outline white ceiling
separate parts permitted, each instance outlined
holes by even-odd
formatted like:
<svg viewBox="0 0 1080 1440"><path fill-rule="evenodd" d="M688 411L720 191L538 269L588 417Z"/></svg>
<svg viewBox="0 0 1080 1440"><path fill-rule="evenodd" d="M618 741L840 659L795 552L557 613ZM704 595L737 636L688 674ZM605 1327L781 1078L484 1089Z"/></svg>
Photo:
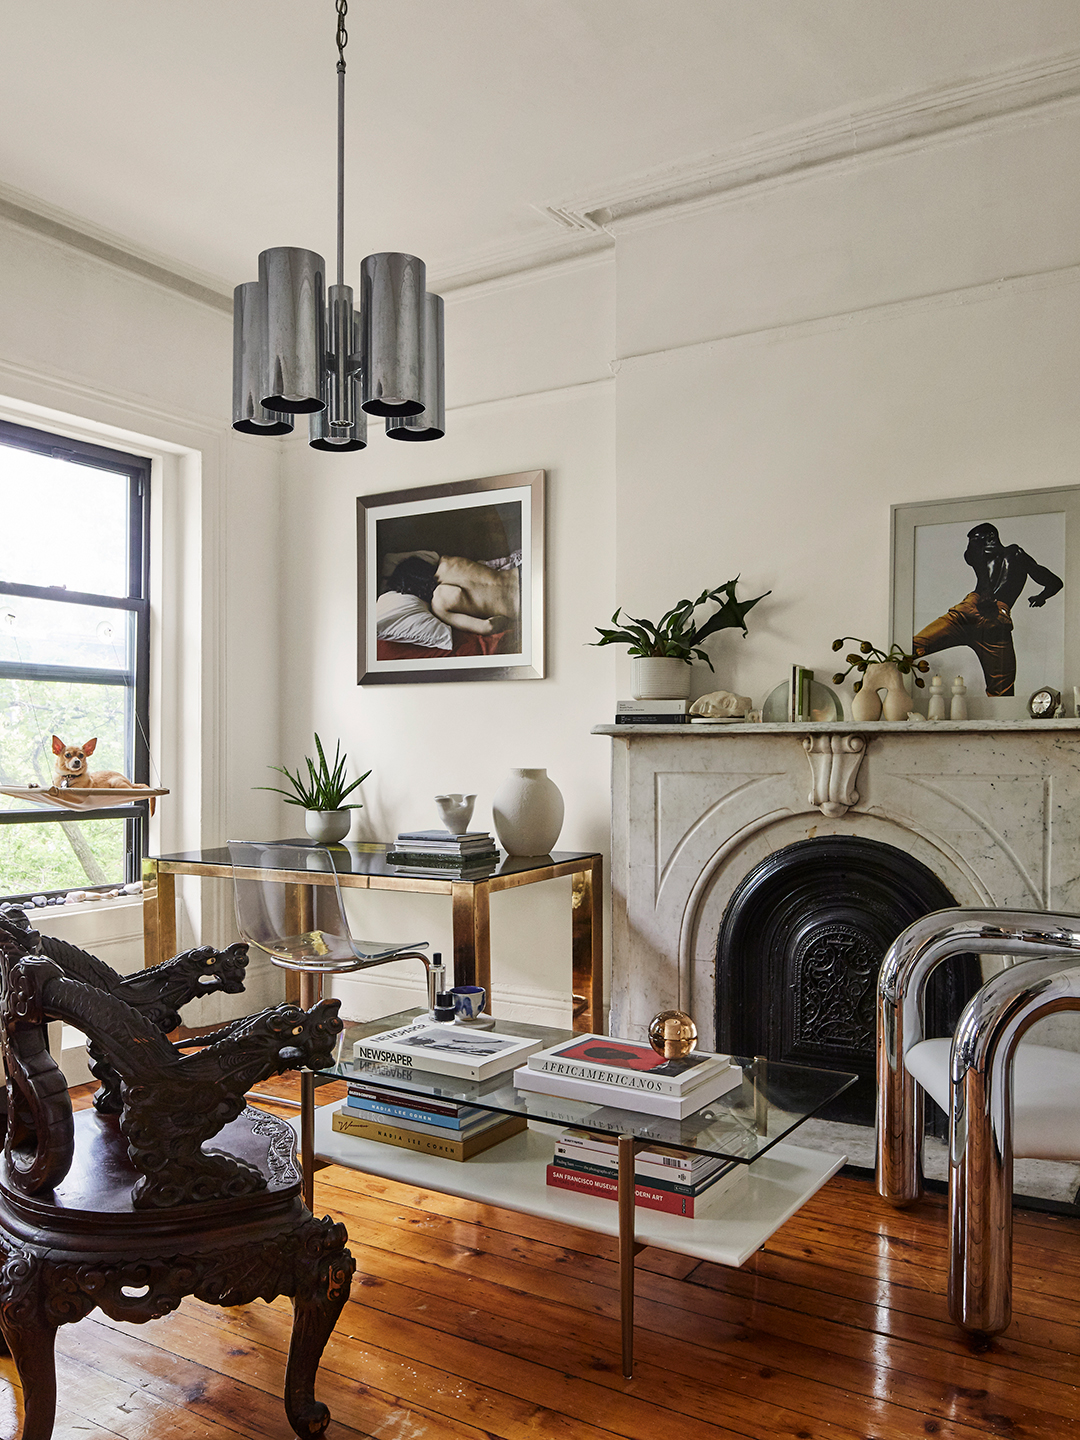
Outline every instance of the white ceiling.
<svg viewBox="0 0 1080 1440"><path fill-rule="evenodd" d="M369 250L402 249L425 256L433 275L464 273L486 255L538 249L566 238L543 207L564 205L586 210L640 178L707 164L781 131L835 121L913 94L941 90L1032 60L1080 50L1079 0L393 0L351 0L348 50L347 267ZM294 243L334 253L334 0L0 0L0 187L91 230L215 279L224 289L253 276L260 248Z"/></svg>

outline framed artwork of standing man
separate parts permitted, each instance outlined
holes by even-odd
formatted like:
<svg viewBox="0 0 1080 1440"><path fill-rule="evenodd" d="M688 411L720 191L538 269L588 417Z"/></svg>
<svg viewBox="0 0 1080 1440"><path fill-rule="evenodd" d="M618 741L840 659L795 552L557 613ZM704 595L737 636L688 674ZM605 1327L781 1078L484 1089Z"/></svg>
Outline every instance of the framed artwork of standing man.
<svg viewBox="0 0 1080 1440"><path fill-rule="evenodd" d="M1028 696L1046 684L1067 693L1080 681L1080 630L1074 618L1075 598L1080 592L1080 488L1070 487L893 506L892 517L892 639L922 657L950 683L958 675L966 681L971 718L1025 718Z"/></svg>

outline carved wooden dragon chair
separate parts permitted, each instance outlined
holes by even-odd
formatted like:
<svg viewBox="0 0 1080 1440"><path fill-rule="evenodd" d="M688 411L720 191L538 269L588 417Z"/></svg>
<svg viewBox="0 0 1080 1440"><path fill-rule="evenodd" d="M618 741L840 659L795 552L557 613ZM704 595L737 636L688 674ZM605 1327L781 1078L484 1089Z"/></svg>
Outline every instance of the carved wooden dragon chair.
<svg viewBox="0 0 1080 1440"><path fill-rule="evenodd" d="M0 1332L16 1365L25 1397L23 1440L50 1440L56 1405L55 1330L99 1307L112 1318L141 1322L172 1312L187 1294L226 1307L287 1294L293 1300L294 1322L284 1384L285 1412L298 1438L321 1436L330 1413L313 1395L320 1356L348 1295L354 1264L343 1225L314 1217L302 1204L293 1130L282 1120L245 1106L244 1093L256 1083L293 1067L328 1065L341 1025L334 1000L305 1011L288 1003L248 1016L182 1047L165 1036L179 1022L178 1008L197 995L242 989L246 945L219 952L205 946L123 980L92 955L33 931L17 907L0 907L0 1042L7 1071L7 1125L0 1171ZM94 1072L102 1084L93 1108L73 1114L64 1078L47 1050L47 1022L66 1021L86 1033Z"/></svg>

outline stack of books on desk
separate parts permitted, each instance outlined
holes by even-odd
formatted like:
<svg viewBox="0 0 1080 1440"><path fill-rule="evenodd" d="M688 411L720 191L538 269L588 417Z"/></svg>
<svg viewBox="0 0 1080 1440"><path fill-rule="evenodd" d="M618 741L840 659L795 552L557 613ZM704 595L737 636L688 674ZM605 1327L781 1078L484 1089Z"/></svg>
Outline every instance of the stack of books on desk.
<svg viewBox="0 0 1080 1440"><path fill-rule="evenodd" d="M431 871L467 874L497 864L499 859L499 851L492 836L486 832L470 832L455 836L445 829L399 833L396 843L387 854L387 861L410 872Z"/></svg>
<svg viewBox="0 0 1080 1440"><path fill-rule="evenodd" d="M686 725L689 720L690 699L656 699L640 700L633 699L616 701L615 725Z"/></svg>
<svg viewBox="0 0 1080 1440"><path fill-rule="evenodd" d="M694 1052L682 1059L666 1060L648 1044L599 1035L583 1035L530 1055L527 1064L514 1071L514 1084L521 1089L682 1120L741 1083L742 1071L725 1055Z"/></svg>
<svg viewBox="0 0 1080 1440"><path fill-rule="evenodd" d="M748 1166L715 1157L654 1144L635 1156L635 1206L690 1218L700 1217L704 1209L743 1180ZM618 1156L617 1137L569 1129L557 1139L553 1161L547 1168L547 1186L612 1200L618 1199Z"/></svg>
<svg viewBox="0 0 1080 1440"><path fill-rule="evenodd" d="M350 1080L347 1100L332 1116L332 1127L336 1132L463 1162L526 1128L526 1117L489 1111L465 1104L380 1087L377 1083Z"/></svg>

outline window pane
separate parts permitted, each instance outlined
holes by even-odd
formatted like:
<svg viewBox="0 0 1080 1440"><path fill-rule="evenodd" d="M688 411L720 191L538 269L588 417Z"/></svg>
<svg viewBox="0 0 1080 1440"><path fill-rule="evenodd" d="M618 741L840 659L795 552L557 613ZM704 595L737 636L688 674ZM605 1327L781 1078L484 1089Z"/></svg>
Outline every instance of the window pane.
<svg viewBox="0 0 1080 1440"><path fill-rule="evenodd" d="M35 894L54 890L79 889L89 885L120 885L124 884L125 821L118 819L68 820L53 824L9 824L0 826L0 894L14 895Z"/></svg>
<svg viewBox="0 0 1080 1440"><path fill-rule="evenodd" d="M52 734L56 734L68 744L81 744L95 736L98 741L90 769L117 770L131 777L127 758L132 752L129 721L131 689L121 686L47 682L0 677L0 785L53 784ZM0 797L0 808L24 810L31 807L8 797ZM2 833L29 828L23 825L0 827Z"/></svg>
<svg viewBox="0 0 1080 1440"><path fill-rule="evenodd" d="M8 582L42 586L63 585L69 589L108 595L128 595L128 477L0 443L0 510L5 520L0 532L0 577Z"/></svg>
<svg viewBox="0 0 1080 1440"><path fill-rule="evenodd" d="M0 594L0 661L110 669L123 673L133 669L135 619L134 612Z"/></svg>

